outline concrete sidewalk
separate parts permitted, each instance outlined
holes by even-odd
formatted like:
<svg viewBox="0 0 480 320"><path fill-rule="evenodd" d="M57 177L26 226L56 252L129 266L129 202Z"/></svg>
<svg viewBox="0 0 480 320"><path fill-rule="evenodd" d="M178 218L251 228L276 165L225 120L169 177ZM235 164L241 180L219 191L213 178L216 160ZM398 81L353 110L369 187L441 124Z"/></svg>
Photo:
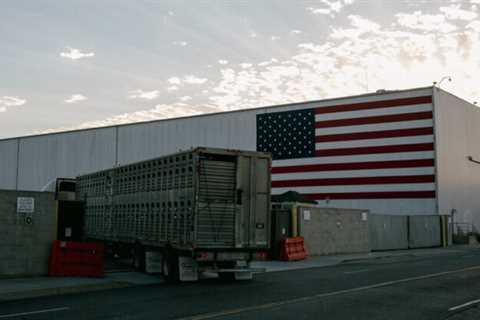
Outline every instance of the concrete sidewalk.
<svg viewBox="0 0 480 320"><path fill-rule="evenodd" d="M66 277L37 277L9 279L0 279L0 302L4 301L15 300L38 297L64 294L88 292L133 286L163 283L164 282L161 276L156 276L135 272L116 272L106 274L105 278L88 278Z"/></svg>
<svg viewBox="0 0 480 320"><path fill-rule="evenodd" d="M73 278L39 277L12 279L0 279L0 301L16 300L36 297L103 290L133 286L159 284L164 282L162 277L158 275L149 275L131 271L126 272L111 272L106 274L105 278ZM408 256L425 256L443 254L448 254L465 252L478 249L478 247L458 246L445 248L405 250L343 255L310 257L303 261L292 262L276 261L260 261L252 263L252 266L266 268L267 272L273 272L333 266L338 264L359 261L367 259L378 259L391 257Z"/></svg>
<svg viewBox="0 0 480 320"><path fill-rule="evenodd" d="M471 250L479 249L480 247L464 246L451 246L447 248L436 248L418 249L400 250L352 254L348 254L325 256L317 256L309 257L305 260L292 262L284 261L258 261L251 264L255 267L266 268L266 272L273 272L312 268L325 267L337 265L343 263L354 262L363 260L389 258L393 257L408 256L416 257L443 254L459 253Z"/></svg>

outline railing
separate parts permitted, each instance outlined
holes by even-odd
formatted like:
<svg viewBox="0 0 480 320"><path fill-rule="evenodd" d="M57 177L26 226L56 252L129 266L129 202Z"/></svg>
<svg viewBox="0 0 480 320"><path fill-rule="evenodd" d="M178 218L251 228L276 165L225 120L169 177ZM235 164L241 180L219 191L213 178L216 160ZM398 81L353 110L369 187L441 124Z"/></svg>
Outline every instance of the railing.
<svg viewBox="0 0 480 320"><path fill-rule="evenodd" d="M456 222L451 224L452 228L452 237L453 243L458 244L468 244L470 240L470 236L479 234L478 233L478 232L474 225L471 223L466 223Z"/></svg>
<svg viewBox="0 0 480 320"><path fill-rule="evenodd" d="M460 235L464 234L465 235L470 234L476 231L472 223L466 223L454 222L456 223L452 223L453 228L452 229L453 234L456 235Z"/></svg>

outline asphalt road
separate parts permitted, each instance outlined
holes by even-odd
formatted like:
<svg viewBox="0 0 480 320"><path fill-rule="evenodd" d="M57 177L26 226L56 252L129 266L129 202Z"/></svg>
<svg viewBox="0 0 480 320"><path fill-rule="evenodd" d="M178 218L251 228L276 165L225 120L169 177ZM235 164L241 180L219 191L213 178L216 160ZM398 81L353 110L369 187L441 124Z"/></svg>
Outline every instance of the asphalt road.
<svg viewBox="0 0 480 320"><path fill-rule="evenodd" d="M466 319L480 319L480 309L478 305L480 297L480 250L474 249L455 253L417 257L408 256L351 262L332 267L317 268L258 275L254 281L225 283L215 279L180 285L154 285L80 294L41 298L0 303L0 319L113 319L122 320L145 319L344 319L447 319L451 320Z"/></svg>

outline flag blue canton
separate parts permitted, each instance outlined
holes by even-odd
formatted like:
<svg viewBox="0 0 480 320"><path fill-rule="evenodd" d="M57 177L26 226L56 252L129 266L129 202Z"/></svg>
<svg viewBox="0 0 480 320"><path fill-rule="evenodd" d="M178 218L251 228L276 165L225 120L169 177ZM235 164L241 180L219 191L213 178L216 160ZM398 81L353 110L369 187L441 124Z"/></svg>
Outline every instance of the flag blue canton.
<svg viewBox="0 0 480 320"><path fill-rule="evenodd" d="M257 115L257 150L271 153L274 160L285 159L303 158L315 156L315 116L314 109L301 110L271 113Z"/></svg>

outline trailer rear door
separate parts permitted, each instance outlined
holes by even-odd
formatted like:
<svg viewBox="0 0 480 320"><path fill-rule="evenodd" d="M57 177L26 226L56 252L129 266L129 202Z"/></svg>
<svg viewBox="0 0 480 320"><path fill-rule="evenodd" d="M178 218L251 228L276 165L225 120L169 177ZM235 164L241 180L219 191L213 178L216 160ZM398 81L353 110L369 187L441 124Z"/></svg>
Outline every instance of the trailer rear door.
<svg viewBox="0 0 480 320"><path fill-rule="evenodd" d="M267 157L260 157L252 156L248 155L239 155L237 159L237 173L236 190L237 194L236 227L236 248L268 248L269 244L270 224L270 159Z"/></svg>

